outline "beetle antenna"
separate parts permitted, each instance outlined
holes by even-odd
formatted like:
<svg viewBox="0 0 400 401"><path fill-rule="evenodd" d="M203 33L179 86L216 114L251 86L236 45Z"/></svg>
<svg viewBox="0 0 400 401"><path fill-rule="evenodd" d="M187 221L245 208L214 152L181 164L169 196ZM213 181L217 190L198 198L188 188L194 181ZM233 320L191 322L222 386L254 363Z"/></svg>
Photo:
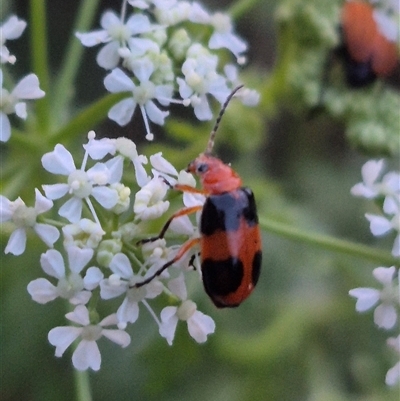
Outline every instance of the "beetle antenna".
<svg viewBox="0 0 400 401"><path fill-rule="evenodd" d="M216 133L219 127L219 125L227 107L229 103L238 90L239 90L245 85L240 85L235 88L232 91L228 96L223 105L216 120L214 127L211 132L205 153L206 155L210 155L212 151L214 144Z"/></svg>

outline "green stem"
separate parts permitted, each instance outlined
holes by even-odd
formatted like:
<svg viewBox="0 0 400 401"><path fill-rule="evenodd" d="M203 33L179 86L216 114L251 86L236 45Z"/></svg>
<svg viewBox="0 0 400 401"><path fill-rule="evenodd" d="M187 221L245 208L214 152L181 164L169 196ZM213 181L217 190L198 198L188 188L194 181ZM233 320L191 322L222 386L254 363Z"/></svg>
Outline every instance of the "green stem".
<svg viewBox="0 0 400 401"><path fill-rule="evenodd" d="M31 0L30 5L31 53L34 73L38 76L41 89L46 92L46 96L40 99L35 102L38 130L43 134L48 132L49 122L49 95L48 95L50 86L48 58L47 39L46 7L45 0Z"/></svg>
<svg viewBox="0 0 400 401"><path fill-rule="evenodd" d="M54 133L52 139L55 144L60 141L64 143L68 140L72 140L79 135L83 134L87 134L87 132L95 127L95 125L103 120L107 114L108 110L115 104L127 96L127 93L123 92L124 93L117 93L109 94L87 107L83 111L73 118L64 126L61 129Z"/></svg>
<svg viewBox="0 0 400 401"><path fill-rule="evenodd" d="M330 251L346 254L351 256L368 260L385 266L400 265L400 260L395 258L389 253L381 250L375 249L369 246L335 238L327 235L322 235L318 233L308 233L301 230L280 222L261 217L260 216L259 222L262 229L268 232L279 235L285 238L301 242Z"/></svg>
<svg viewBox="0 0 400 401"><path fill-rule="evenodd" d="M53 115L58 116L62 115L74 92L72 88L78 70L80 65L84 47L75 36L75 32L84 32L88 30L92 23L98 6L99 0L84 0L80 5L77 15L76 21L74 25L73 32L68 43L68 47L63 59L61 72L59 73L54 92L54 106Z"/></svg>
<svg viewBox="0 0 400 401"><path fill-rule="evenodd" d="M257 4L260 0L239 0L232 5L229 10L229 13L233 20L236 20L246 13L246 12Z"/></svg>
<svg viewBox="0 0 400 401"><path fill-rule="evenodd" d="M92 400L91 391L90 385L89 374L88 370L84 371L79 371L75 369L74 370L74 375L76 394L76 400L79 401L90 401Z"/></svg>

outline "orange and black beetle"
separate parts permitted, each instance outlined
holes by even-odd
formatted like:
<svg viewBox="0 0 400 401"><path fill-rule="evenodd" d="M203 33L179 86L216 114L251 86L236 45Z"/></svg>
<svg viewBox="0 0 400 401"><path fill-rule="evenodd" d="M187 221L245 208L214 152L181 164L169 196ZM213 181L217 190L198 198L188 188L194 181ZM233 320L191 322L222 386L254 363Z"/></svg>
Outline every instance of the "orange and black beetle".
<svg viewBox="0 0 400 401"><path fill-rule="evenodd" d="M261 238L255 201L251 190L242 186L242 181L235 171L229 166L216 157L211 156L215 135L224 112L230 100L242 86L238 86L228 97L222 108L212 132L205 152L201 154L189 164L187 171L199 176L202 186L201 190L183 185L176 185L172 188L182 191L205 194L206 198L204 205L185 208L180 210L170 217L158 236L140 242L149 242L163 237L173 219L177 217L190 214L201 210L200 228L201 238L193 238L184 243L174 258L161 267L156 273L142 282L135 284L135 288L145 285L182 257L189 249L200 243L202 279L206 292L217 307L235 307L242 303L252 292L258 280L260 274L262 254L261 247Z"/></svg>

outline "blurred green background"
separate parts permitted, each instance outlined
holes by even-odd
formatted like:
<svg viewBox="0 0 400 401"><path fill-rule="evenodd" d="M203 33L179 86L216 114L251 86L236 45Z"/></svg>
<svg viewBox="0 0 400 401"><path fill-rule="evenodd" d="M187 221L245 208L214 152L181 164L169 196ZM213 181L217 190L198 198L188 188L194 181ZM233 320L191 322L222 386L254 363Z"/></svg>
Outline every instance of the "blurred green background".
<svg viewBox="0 0 400 401"><path fill-rule="evenodd" d="M216 331L204 345L198 345L188 335L184 323L180 324L172 348L158 335L157 327L143 308L138 322L128 328L133 343L125 350L107 341L99 340L102 357L101 371L90 374L94 400L287 401L399 401L399 390L385 387L384 380L386 372L395 362L385 344L386 338L396 334L381 331L374 326L372 313L361 315L355 312L355 301L347 295L350 288L375 286L371 273L376 263L331 252L263 232L264 259L260 281L252 296L237 309L217 310L205 295L201 283L194 279L190 290L201 311L211 316L216 322ZM322 113L310 119L307 107L293 95L279 92L276 75L272 85L274 100L264 97L260 106L254 111L232 101L221 126L215 152L225 161L229 160L255 194L260 216L275 219L307 231L330 235L390 250L392 238L375 240L370 233L364 213L373 209L371 203L351 197L350 188L361 179L360 167L369 157L348 144L345 134L345 122ZM29 237L27 251L20 257L1 255L1 308L0 331L1 401L74 400L74 374L69 352L62 358L54 358L54 348L47 342L47 333L51 328L65 324L65 305L55 301L44 306L32 302L25 288L31 280L43 276L38 258L45 247ZM141 116L122 129L109 120L94 128L99 135L125 135L136 141L141 153L150 154L159 150L179 168L184 168L191 158L203 150L212 124L194 122L178 108L170 113L178 117L168 123L165 130L155 129L157 141L150 145L145 144ZM273 78L281 55L278 46L279 29L274 15L280 1L265 0L258 2L236 21L237 32L249 42L248 62L243 79L250 87L265 88L264 83ZM56 76L78 3L52 0L47 2L52 72ZM98 48L86 49L76 86L76 109L102 96L104 72L94 63ZM28 31L10 47L19 59L14 71L21 76L29 71ZM11 7L21 19L29 20L27 1L14 0ZM213 10L230 8L234 1L204 1ZM111 6L118 11L119 1L102 1L98 14ZM1 235L2 250L9 239ZM110 301L110 312L119 303Z"/></svg>

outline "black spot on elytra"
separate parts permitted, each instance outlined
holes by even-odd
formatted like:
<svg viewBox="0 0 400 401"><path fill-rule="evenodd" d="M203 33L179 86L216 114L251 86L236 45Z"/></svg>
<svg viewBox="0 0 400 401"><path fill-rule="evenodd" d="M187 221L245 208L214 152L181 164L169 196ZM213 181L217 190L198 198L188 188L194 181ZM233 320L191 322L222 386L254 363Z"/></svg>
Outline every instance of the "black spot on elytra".
<svg viewBox="0 0 400 401"><path fill-rule="evenodd" d="M247 188L239 188L238 190L210 196L207 198L203 208L200 225L202 234L207 236L213 234L216 230L225 231L237 231L239 227L242 218L251 226L258 224L258 219L253 192Z"/></svg>
<svg viewBox="0 0 400 401"><path fill-rule="evenodd" d="M216 261L209 259L204 260L202 263L202 274L204 286L207 294L213 299L214 296L225 296L237 290L242 282L244 274L242 262L236 258L229 258L222 261Z"/></svg>
<svg viewBox="0 0 400 401"><path fill-rule="evenodd" d="M262 254L262 252L261 251L257 251L254 256L253 258L252 265L252 282L254 286L257 284L260 274L261 270Z"/></svg>

